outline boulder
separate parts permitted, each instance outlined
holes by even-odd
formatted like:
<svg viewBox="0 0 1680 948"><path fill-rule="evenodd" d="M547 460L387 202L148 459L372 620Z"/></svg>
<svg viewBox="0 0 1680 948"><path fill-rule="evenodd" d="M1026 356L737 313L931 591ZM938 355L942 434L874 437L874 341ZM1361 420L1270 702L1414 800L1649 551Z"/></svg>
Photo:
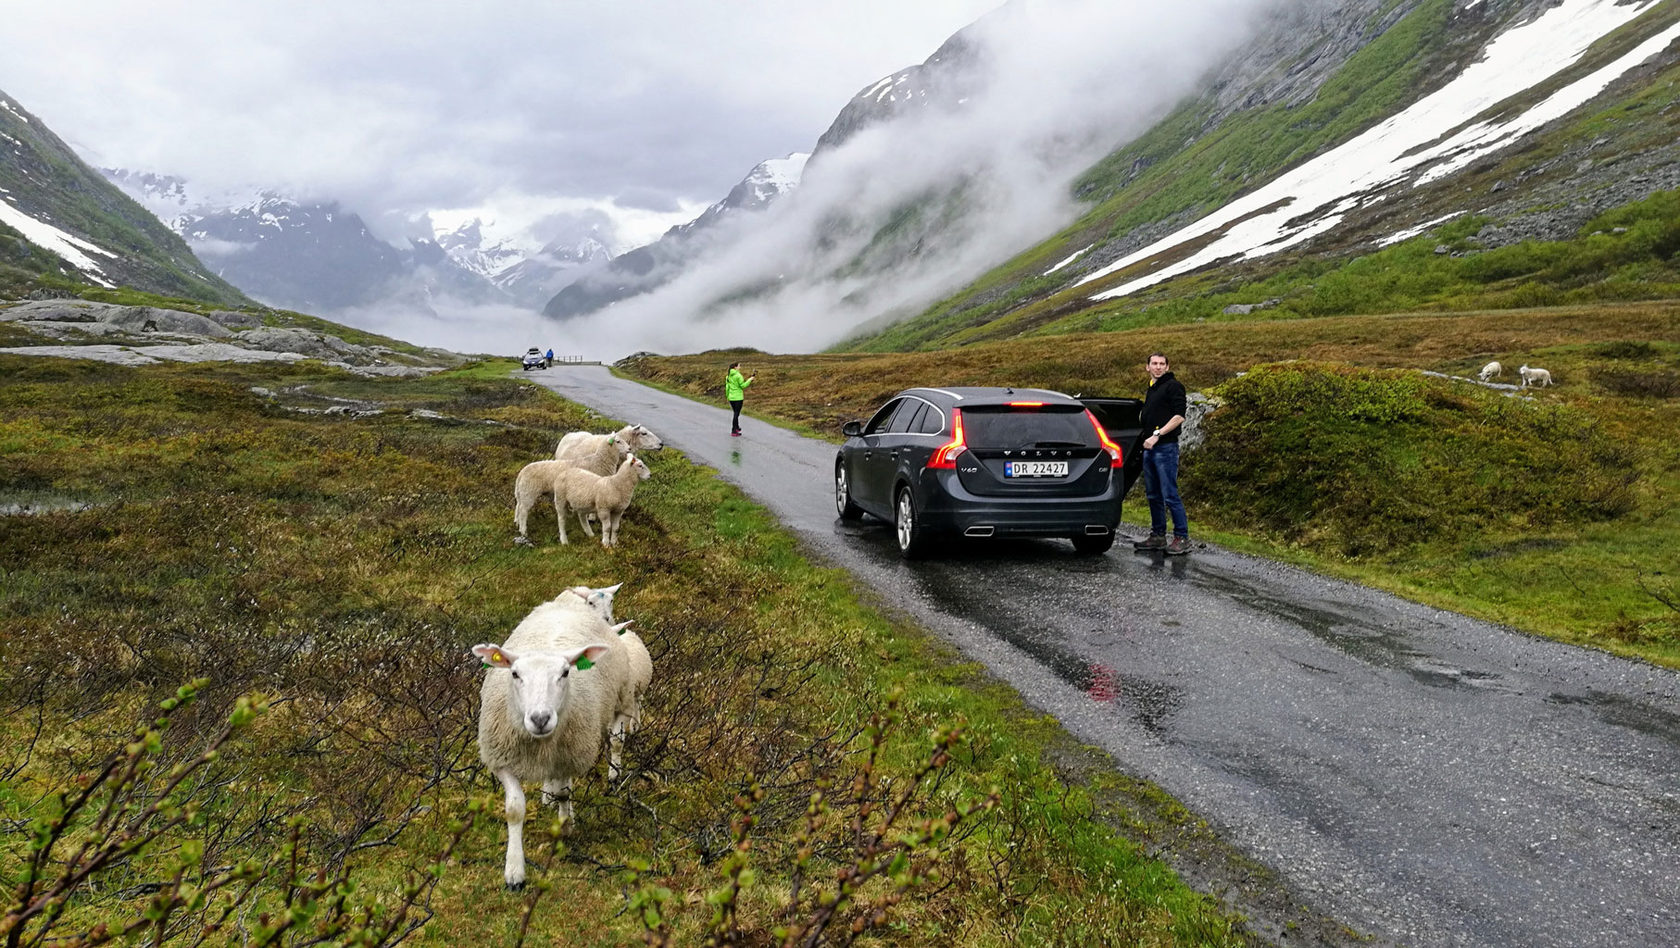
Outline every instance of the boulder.
<svg viewBox="0 0 1680 948"><path fill-rule="evenodd" d="M222 338L232 335L231 331L217 321L192 313L155 307L129 306L75 299L53 299L26 302L0 312L0 320L86 325L103 324L131 333L152 332ZM91 335L109 335L110 330L90 330Z"/></svg>
<svg viewBox="0 0 1680 948"><path fill-rule="evenodd" d="M244 347L274 352L287 352L325 361L339 361L355 364L367 364L379 361L374 353L364 347L351 344L337 337L304 329L285 327L261 327L240 332L235 342Z"/></svg>

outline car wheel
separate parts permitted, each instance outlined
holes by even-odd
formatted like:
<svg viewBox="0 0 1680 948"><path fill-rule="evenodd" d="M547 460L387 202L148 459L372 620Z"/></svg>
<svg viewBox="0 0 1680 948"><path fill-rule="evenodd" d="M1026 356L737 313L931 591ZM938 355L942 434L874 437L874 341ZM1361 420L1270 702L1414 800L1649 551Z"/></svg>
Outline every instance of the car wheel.
<svg viewBox="0 0 1680 948"><path fill-rule="evenodd" d="M844 462L836 464L835 477L835 501L838 514L842 520L853 521L859 520L865 512L852 501L849 490L849 478Z"/></svg>
<svg viewBox="0 0 1680 948"><path fill-rule="evenodd" d="M1087 535L1071 537L1072 543L1077 553L1084 555L1100 555L1107 552L1113 545L1115 541L1115 534L1111 532L1100 536Z"/></svg>
<svg viewBox="0 0 1680 948"><path fill-rule="evenodd" d="M918 520L915 502L911 491L908 487L900 488L895 505L895 533L900 555L907 559L918 557L924 553L928 545L926 531Z"/></svg>

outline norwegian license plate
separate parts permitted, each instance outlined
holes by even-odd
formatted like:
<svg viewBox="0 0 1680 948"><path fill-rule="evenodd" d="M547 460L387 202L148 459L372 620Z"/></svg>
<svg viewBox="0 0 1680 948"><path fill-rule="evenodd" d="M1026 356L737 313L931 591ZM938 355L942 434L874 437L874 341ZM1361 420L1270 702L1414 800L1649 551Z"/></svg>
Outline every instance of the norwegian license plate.
<svg viewBox="0 0 1680 948"><path fill-rule="evenodd" d="M1005 462L1004 469L1005 477L1059 477L1066 476L1068 472L1068 463L1064 461L1015 461Z"/></svg>

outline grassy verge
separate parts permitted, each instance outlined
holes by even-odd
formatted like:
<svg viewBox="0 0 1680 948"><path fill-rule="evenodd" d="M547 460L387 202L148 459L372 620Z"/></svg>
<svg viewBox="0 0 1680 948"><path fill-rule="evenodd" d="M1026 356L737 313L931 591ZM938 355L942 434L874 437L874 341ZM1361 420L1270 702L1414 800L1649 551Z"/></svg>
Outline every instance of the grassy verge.
<svg viewBox="0 0 1680 948"><path fill-rule="evenodd" d="M842 421L863 417L902 387L931 384L1041 385L1075 394L1137 394L1147 353L1164 349L1189 387L1224 394L1233 410L1211 421L1209 454L1186 462L1187 501L1202 536L1537 634L1680 667L1680 366L1680 319L1667 304L1628 304L1491 313L1233 321L1013 341L928 353L755 356L758 409L836 437ZM1462 382L1432 381L1406 369L1469 376L1491 359L1511 367L1524 362L1552 369L1559 385L1518 402ZM704 355L642 360L629 370L683 390L715 375L714 358ZM1257 366L1297 358L1326 364L1273 391L1240 374ZM1333 384L1336 377L1381 368L1358 397Z"/></svg>
<svg viewBox="0 0 1680 948"><path fill-rule="evenodd" d="M511 543L512 476L584 419L583 412L485 362L421 380L362 379L309 364L122 367L75 361L0 357L0 504L24 498L40 513L0 521L0 891L64 871L79 845L125 838L94 825L103 805L164 831L143 850L114 858L64 900L50 930L36 917L19 943L137 922L131 935L189 944L220 918L211 943L344 942L359 931L386 945L406 933L418 944L623 944L653 933L687 945L722 930L737 944L777 944L776 929L818 918L852 878L828 942L1001 945L1222 945L1249 941L1232 918L1143 851L1165 839L1206 833L1145 787L1070 787L1055 767L1092 768L1091 758L966 662L860 601L844 574L812 566L770 517L706 471L666 452L626 518L620 548L554 544L551 523L535 517L533 548ZM658 666L644 729L630 747L630 780L609 787L599 771L579 785L577 830L563 839L539 816L526 830L536 886L504 892L499 792L474 758L478 671L465 649L502 638L529 608L573 583L626 583L617 612L637 619ZM885 852L904 855L871 878L871 840L901 803ZM335 398L378 407L379 414L325 413ZM64 843L32 871L29 859L56 832ZM231 714L241 721L226 744L215 737ZM90 787L95 805L76 811L77 786ZM20 906L6 899L0 917L15 927ZM181 700L178 684L208 679Z"/></svg>

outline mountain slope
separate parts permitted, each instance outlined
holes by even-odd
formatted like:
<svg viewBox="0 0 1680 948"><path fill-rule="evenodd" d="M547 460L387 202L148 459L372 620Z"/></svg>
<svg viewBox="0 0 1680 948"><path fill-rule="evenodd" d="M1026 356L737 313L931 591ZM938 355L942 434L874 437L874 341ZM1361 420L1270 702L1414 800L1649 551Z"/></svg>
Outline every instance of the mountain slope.
<svg viewBox="0 0 1680 948"><path fill-rule="evenodd" d="M375 235L358 214L333 201L307 201L266 190L251 194L208 196L196 194L188 183L177 177L105 168L104 175L163 219L215 272L267 304L312 312L341 313L352 308L393 302L426 309L429 298L439 295L472 303L507 303L511 299L475 268L494 258L478 248L476 228L463 228L436 241L415 238L406 249L394 246ZM507 248L490 248L505 256Z"/></svg>
<svg viewBox="0 0 1680 948"><path fill-rule="evenodd" d="M761 213L798 186L809 155L795 153L779 159L769 159L757 165L721 200L713 204L694 221L670 228L659 240L616 257L602 267L588 268L582 275L559 290L543 307L544 314L559 319L581 316L604 308L618 301L654 290L678 276L702 257L726 220L732 224L744 216Z"/></svg>
<svg viewBox="0 0 1680 948"><path fill-rule="evenodd" d="M38 119L0 91L0 272L0 282L20 291L40 282L68 290L73 283L131 287L158 294L231 305L250 302L239 291L204 268L181 238L82 161Z"/></svg>
<svg viewBox="0 0 1680 948"><path fill-rule="evenodd" d="M1508 246L1528 238L1576 240L1599 215L1679 184L1672 121L1680 13L1675 4L1602 0L1429 0L1380 8L1374 3L1342 3L1319 30L1272 30L1156 127L1095 165L1074 186L1088 210L1071 226L914 319L846 345L866 349L933 348L1022 334L1131 326L1152 320L1210 318L1275 306L1280 315L1312 315L1444 302L1445 294L1327 299L1329 288L1347 285L1323 275L1371 254L1369 270L1422 267L1382 249L1463 217L1436 236L1456 240L1430 268L1482 269L1487 287L1524 274L1493 271L1521 264ZM1638 258L1637 248L1609 249L1618 265ZM1319 71L1315 81L1300 80L1307 64ZM1596 278L1572 271L1569 282ZM1625 284L1603 293L1628 294Z"/></svg>

